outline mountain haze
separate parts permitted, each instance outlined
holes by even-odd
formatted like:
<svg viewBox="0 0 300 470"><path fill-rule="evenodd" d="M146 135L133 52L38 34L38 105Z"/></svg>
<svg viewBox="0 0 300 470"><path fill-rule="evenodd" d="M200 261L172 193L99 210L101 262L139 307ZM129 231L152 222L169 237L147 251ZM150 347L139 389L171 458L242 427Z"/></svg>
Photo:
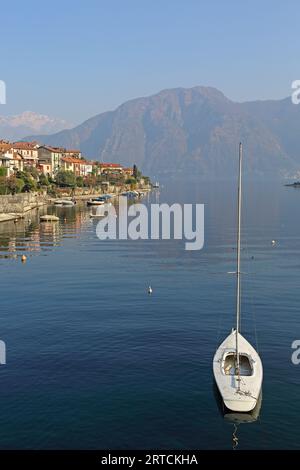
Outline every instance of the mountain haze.
<svg viewBox="0 0 300 470"><path fill-rule="evenodd" d="M0 116L0 139L6 139L14 141L22 138L29 133L37 133L52 134L61 130L69 126L67 122L61 119L49 117L48 115L38 114L30 111L26 111L18 115L8 116Z"/></svg>
<svg viewBox="0 0 300 470"><path fill-rule="evenodd" d="M238 144L240 140L244 143L245 163L245 171L250 175L269 177L297 176L300 171L300 107L293 104L290 99L239 103L231 101L215 88L201 86L188 89L181 88L164 90L153 96L134 99L123 104L115 110L97 115L72 129L62 131L52 135L39 135L30 137L47 144L74 148L78 147L87 157L102 161L110 161L128 165L135 163L147 174L152 175L173 174L186 176L223 177L230 177L236 174Z"/></svg>

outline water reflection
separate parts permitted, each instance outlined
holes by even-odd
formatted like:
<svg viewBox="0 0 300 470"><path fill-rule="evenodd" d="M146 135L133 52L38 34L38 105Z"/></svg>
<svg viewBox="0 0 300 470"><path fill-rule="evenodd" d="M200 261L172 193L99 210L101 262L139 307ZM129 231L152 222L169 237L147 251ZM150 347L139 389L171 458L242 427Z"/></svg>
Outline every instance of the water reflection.
<svg viewBox="0 0 300 470"><path fill-rule="evenodd" d="M59 207L49 206L33 210L26 213L24 218L16 221L11 221L0 223L0 259L16 259L25 252L32 254L45 253L50 250L61 245L62 239L67 238L76 238L78 235L90 221L88 212L84 204L80 204L75 207ZM60 220L58 223L46 222L40 222L40 215L50 214L57 215Z"/></svg>
<svg viewBox="0 0 300 470"><path fill-rule="evenodd" d="M262 404L262 391L258 399L255 407L252 411L247 413L239 412L234 412L229 410L225 406L215 383L214 383L213 387L213 391L217 406L220 414L226 423L232 424L231 433L232 431L231 439L232 437L232 449L236 450L240 444L239 430L239 426L245 424L249 424L257 422L259 418Z"/></svg>

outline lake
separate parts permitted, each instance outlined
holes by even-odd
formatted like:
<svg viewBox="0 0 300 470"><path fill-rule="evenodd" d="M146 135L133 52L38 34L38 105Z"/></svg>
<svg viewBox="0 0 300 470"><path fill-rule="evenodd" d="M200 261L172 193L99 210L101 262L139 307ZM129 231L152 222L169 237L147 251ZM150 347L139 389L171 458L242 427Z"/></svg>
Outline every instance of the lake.
<svg viewBox="0 0 300 470"><path fill-rule="evenodd" d="M261 408L246 422L241 422L240 417L224 415L213 381L212 360L216 348L235 324L235 277L227 272L235 270L236 206L236 185L228 183L189 183L173 181L145 197L143 202L205 203L205 245L201 251L185 251L183 240L101 241L96 236L97 220L90 218L90 210L83 203L71 208L50 207L47 211L60 216L60 223L39 223L39 215L46 212L47 208L29 213L22 222L0 224L1 307L0 336L7 346L7 364L0 366L0 449L232 449L234 432L238 439L237 449L297 449L300 441L300 366L293 365L291 343L300 337L300 281L300 191L285 187L280 183L246 183L244 188L242 243L242 332L259 351L265 368ZM27 263L21 263L21 254L27 254ZM153 295L146 293L149 285L153 287ZM272 248L272 238L278 243Z"/></svg>

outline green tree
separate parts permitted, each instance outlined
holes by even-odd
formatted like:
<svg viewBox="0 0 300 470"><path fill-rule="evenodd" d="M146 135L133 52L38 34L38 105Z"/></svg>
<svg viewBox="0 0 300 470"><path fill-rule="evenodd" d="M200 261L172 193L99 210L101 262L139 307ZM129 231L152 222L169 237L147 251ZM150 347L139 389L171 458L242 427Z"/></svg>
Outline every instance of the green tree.
<svg viewBox="0 0 300 470"><path fill-rule="evenodd" d="M135 185L136 183L136 179L133 177L129 177L131 178L127 178L125 181L125 184Z"/></svg>
<svg viewBox="0 0 300 470"><path fill-rule="evenodd" d="M77 176L76 181L76 186L79 187L83 187L84 185L84 180L82 176Z"/></svg>
<svg viewBox="0 0 300 470"><path fill-rule="evenodd" d="M5 186L5 192L2 193L4 194L8 194L6 193L14 194L22 192L25 183L24 183L23 179L19 178L18 178L14 175L6 179Z"/></svg>
<svg viewBox="0 0 300 470"><path fill-rule="evenodd" d="M76 185L76 177L73 171L66 171L60 170L56 175L56 183L58 186L65 187L75 187Z"/></svg>
<svg viewBox="0 0 300 470"><path fill-rule="evenodd" d="M89 174L89 175L85 177L84 184L87 187L91 187L96 186L97 180L96 176L92 174Z"/></svg>
<svg viewBox="0 0 300 470"><path fill-rule="evenodd" d="M40 186L49 186L50 183L48 177L44 174L42 173L39 177L39 182Z"/></svg>
<svg viewBox="0 0 300 470"><path fill-rule="evenodd" d="M6 168L2 166L0 168L0 177L5 177L7 174L7 168Z"/></svg>
<svg viewBox="0 0 300 470"><path fill-rule="evenodd" d="M138 169L135 163L133 166L133 176L136 180L138 176Z"/></svg>
<svg viewBox="0 0 300 470"><path fill-rule="evenodd" d="M37 168L33 166L28 166L25 171L25 173L29 174L30 175L35 179L38 180L39 178L39 174Z"/></svg>
<svg viewBox="0 0 300 470"><path fill-rule="evenodd" d="M16 174L16 178L22 180L24 183L22 190L24 192L28 192L35 191L37 188L37 181L32 177L31 173L27 170L23 171L18 171Z"/></svg>
<svg viewBox="0 0 300 470"><path fill-rule="evenodd" d="M8 194L7 179L5 176L0 176L0 194L3 195Z"/></svg>

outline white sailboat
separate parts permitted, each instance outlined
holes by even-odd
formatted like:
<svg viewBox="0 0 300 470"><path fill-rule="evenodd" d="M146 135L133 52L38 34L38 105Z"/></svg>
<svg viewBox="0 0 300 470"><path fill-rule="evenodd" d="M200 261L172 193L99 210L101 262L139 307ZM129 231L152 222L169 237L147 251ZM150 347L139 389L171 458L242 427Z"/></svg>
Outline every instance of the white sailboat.
<svg viewBox="0 0 300 470"><path fill-rule="evenodd" d="M213 370L216 383L225 405L230 410L237 412L248 412L254 409L259 398L261 390L263 377L263 369L261 360L259 355L250 343L244 338L240 332L241 281L240 280L241 225L242 182L242 145L240 142L239 149L239 171L238 194L238 215L237 244L237 269L236 273L237 279L236 312L236 327L222 343L216 351L213 361Z"/></svg>

